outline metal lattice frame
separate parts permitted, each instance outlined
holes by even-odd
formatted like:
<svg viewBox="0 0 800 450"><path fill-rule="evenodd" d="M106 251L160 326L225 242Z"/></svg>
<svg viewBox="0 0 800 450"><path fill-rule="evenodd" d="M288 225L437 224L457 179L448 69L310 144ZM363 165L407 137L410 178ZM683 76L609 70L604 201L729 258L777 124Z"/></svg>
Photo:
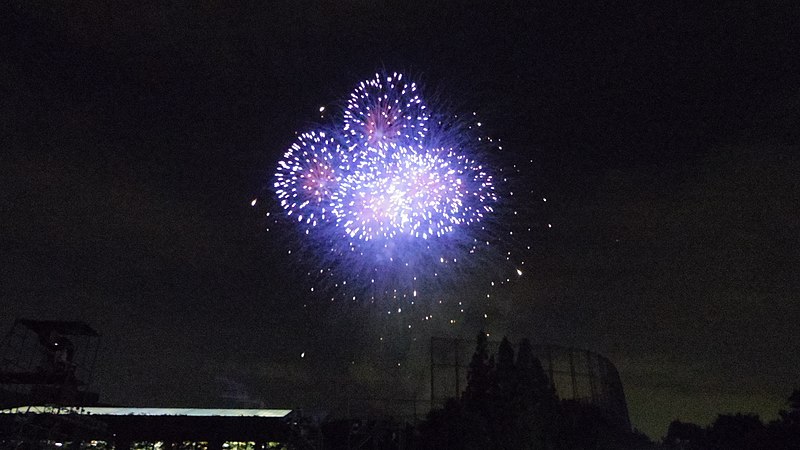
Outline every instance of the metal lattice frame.
<svg viewBox="0 0 800 450"><path fill-rule="evenodd" d="M91 382L99 348L99 334L85 323L77 321L58 321L17 319L9 331L4 337L0 346L0 407L10 407L22 404L39 403L53 405L84 403L96 396L88 391Z"/></svg>
<svg viewBox="0 0 800 450"><path fill-rule="evenodd" d="M595 406L617 422L630 429L630 423L627 406L622 385L616 368L606 357L590 351L553 345L533 344L532 349L534 354L540 361L545 372L554 385L559 398L563 400L571 400ZM431 403L433 407L442 406L448 398L459 398L466 384L467 368L475 348L475 343L469 340L446 338L432 338L430 352L430 383ZM489 342L489 354L496 353L500 342Z"/></svg>

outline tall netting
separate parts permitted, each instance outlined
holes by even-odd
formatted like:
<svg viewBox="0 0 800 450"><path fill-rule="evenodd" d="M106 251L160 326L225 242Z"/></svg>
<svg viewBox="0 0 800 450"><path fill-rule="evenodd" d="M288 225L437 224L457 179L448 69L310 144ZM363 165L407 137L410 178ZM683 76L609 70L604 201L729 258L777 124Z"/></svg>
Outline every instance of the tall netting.
<svg viewBox="0 0 800 450"><path fill-rule="evenodd" d="M623 388L616 368L607 358L591 351L554 345L533 344L533 353L540 361L543 368L554 385L559 398L593 405L608 415L609 418L629 428L630 422ZM431 403L434 407L442 405L447 398L459 398L466 385L467 370L475 345L472 341L447 338L431 338L430 381ZM496 354L500 342L489 342L489 354Z"/></svg>

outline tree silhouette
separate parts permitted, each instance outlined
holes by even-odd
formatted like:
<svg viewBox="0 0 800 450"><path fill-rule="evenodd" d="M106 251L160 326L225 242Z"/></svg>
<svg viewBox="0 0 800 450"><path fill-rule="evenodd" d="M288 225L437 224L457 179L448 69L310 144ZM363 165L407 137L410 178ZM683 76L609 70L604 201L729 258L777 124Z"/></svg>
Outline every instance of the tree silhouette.
<svg viewBox="0 0 800 450"><path fill-rule="evenodd" d="M559 415L558 402L553 386L543 370L541 363L533 354L532 347L527 339L522 341L516 359L514 349L510 341L505 336L497 349L496 360L488 354L486 336L482 331L477 338L476 349L469 367L467 386L464 395L464 406L472 415L481 417L492 441L497 448L546 448L553 445L557 440Z"/></svg>
<svg viewBox="0 0 800 450"><path fill-rule="evenodd" d="M419 426L419 436L417 448L422 449L481 449L490 448L492 443L482 417L471 410L463 406L461 402L455 399L449 399L445 404L444 408L431 410L426 419Z"/></svg>
<svg viewBox="0 0 800 450"><path fill-rule="evenodd" d="M558 402L554 386L545 373L540 360L533 355L532 347L528 339L524 339L520 342L516 365L518 374L520 391L519 395L525 399L525 403L533 405L540 404L545 404L551 406Z"/></svg>
<svg viewBox="0 0 800 450"><path fill-rule="evenodd" d="M775 444L775 448L797 449L800 448L800 390L794 390L787 400L789 407L789 411L779 411L780 420L770 423L768 427L771 439Z"/></svg>
<svg viewBox="0 0 800 450"><path fill-rule="evenodd" d="M515 428L521 433L525 435L527 441L538 443L541 448L551 447L561 433L559 425L563 420L554 386L546 374L539 359L534 356L531 344L528 339L523 339L520 343L515 366L516 366L517 388L515 394L522 407Z"/></svg>
<svg viewBox="0 0 800 450"><path fill-rule="evenodd" d="M764 425L757 415L744 414L738 413L734 415L719 415L709 428L707 432L708 448L715 450L752 450L769 447L764 447L766 438Z"/></svg>
<svg viewBox="0 0 800 450"><path fill-rule="evenodd" d="M467 385L462 397L465 407L476 410L485 410L488 405L488 397L491 386L491 372L492 368L489 361L488 346L488 340L485 332L482 329L477 336L476 348L468 368L467 377Z"/></svg>
<svg viewBox="0 0 800 450"><path fill-rule="evenodd" d="M788 399L788 402L792 412L800 412L800 389L794 390Z"/></svg>
<svg viewBox="0 0 800 450"><path fill-rule="evenodd" d="M800 391L795 390L787 399L790 411L779 411L779 419L764 425L757 415L740 413L719 415L711 425L705 428L689 423L684 423L677 420L671 423L664 441L665 447L686 450L746 449L751 450L800 450Z"/></svg>
<svg viewBox="0 0 800 450"><path fill-rule="evenodd" d="M682 422L679 420L673 420L668 427L667 435L664 439L664 443L669 446L676 447L684 450L705 449L706 431L701 427L693 423Z"/></svg>
<svg viewBox="0 0 800 450"><path fill-rule="evenodd" d="M517 437L514 432L515 420L524 409L516 395L518 391L518 382L514 360L514 351L508 339L504 337L498 349L496 366L490 379L491 383L489 399L489 407L485 414L494 441L504 448L513 448L518 441Z"/></svg>

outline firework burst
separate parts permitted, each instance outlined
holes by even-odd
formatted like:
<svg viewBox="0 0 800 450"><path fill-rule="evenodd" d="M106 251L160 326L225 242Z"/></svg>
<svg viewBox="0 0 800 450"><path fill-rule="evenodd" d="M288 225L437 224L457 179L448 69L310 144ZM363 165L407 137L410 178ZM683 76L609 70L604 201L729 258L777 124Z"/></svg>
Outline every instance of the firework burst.
<svg viewBox="0 0 800 450"><path fill-rule="evenodd" d="M340 175L341 149L330 134L311 131L300 135L297 141L289 149L279 163L275 176L275 193L287 215L294 218L306 227L314 227L327 222L333 206L331 200L338 187Z"/></svg>
<svg viewBox="0 0 800 450"><path fill-rule="evenodd" d="M426 105L421 99L416 83L403 81L403 74L394 73L390 75L375 74L375 77L361 82L349 98L343 116L343 131L350 145L373 149L384 148L391 144L402 143L408 145L417 145L427 135L429 116Z"/></svg>
<svg viewBox="0 0 800 450"><path fill-rule="evenodd" d="M479 164L451 150L435 149L420 151L392 144L389 148L390 152L382 157L372 157L341 180L334 211L339 226L352 238L364 241L387 241L400 237L426 240L430 238L442 238L459 227L465 227L482 219L484 215L491 212L496 198L493 191L492 178Z"/></svg>
<svg viewBox="0 0 800 450"><path fill-rule="evenodd" d="M329 297L393 304L414 304L421 296L432 300L446 295L446 287L501 284L520 274L518 258L512 258L510 248L518 248L510 230L509 188L502 167L492 171L489 164L492 153L502 149L498 142L480 133L481 125L474 113L467 120L439 111L431 115L418 86L397 73L377 75L358 84L341 112L332 114L334 124L301 134L279 162L273 180L274 193L283 211L281 222L303 233L290 258L304 267L310 290Z"/></svg>

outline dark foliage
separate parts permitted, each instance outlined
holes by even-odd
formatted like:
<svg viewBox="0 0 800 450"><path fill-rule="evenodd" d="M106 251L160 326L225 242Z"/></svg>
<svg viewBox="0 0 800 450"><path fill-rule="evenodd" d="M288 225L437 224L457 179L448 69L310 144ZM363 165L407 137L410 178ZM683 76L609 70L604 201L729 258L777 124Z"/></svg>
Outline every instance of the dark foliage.
<svg viewBox="0 0 800 450"><path fill-rule="evenodd" d="M665 444L671 447L690 450L703 448L705 441L705 430L698 425L691 423L686 423L679 420L674 420L668 427L667 435L664 439Z"/></svg>
<svg viewBox="0 0 800 450"><path fill-rule="evenodd" d="M788 400L789 405L793 413L800 413L800 389L793 391Z"/></svg>
<svg viewBox="0 0 800 450"><path fill-rule="evenodd" d="M760 448L765 448L762 444L766 443L765 427L757 415L736 414L734 415L719 415L718 417L708 430L707 435L708 446L710 449L749 450Z"/></svg>
<svg viewBox="0 0 800 450"><path fill-rule="evenodd" d="M794 391L787 400L791 411L779 411L779 420L764 424L757 415L739 413L720 415L710 426L703 428L695 424L681 422L677 420L670 424L664 443L666 447L687 450L735 450L739 449L758 450L800 450L800 391Z"/></svg>
<svg viewBox="0 0 800 450"><path fill-rule="evenodd" d="M468 370L467 377L467 385L463 395L463 401L470 409L477 410L487 409L488 395L491 385L491 373L493 368L488 355L488 341L485 332L480 332L477 337L477 341L476 350L472 357Z"/></svg>
<svg viewBox="0 0 800 450"><path fill-rule="evenodd" d="M417 449L476 449L491 448L492 444L485 422L480 414L476 414L474 410L466 408L460 400L450 399L446 403L443 409L432 410L428 415L427 419L419 425L419 437L417 441Z"/></svg>

